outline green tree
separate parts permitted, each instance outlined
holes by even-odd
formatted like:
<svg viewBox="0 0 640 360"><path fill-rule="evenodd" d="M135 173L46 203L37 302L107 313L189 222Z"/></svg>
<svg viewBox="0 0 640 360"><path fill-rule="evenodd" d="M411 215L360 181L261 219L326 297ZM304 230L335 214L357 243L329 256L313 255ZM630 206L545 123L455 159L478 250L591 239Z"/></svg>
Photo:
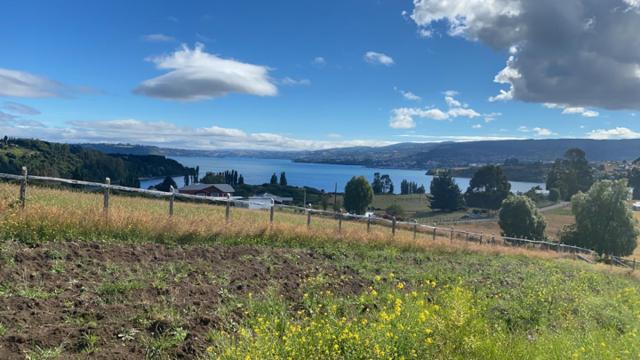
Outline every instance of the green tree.
<svg viewBox="0 0 640 360"><path fill-rule="evenodd" d="M551 188L549 191L549 200L553 202L557 202L561 199L561 195L560 191L556 188Z"/></svg>
<svg viewBox="0 0 640 360"><path fill-rule="evenodd" d="M363 215L373 198L373 192L371 187L364 177L360 176L358 177L352 177L345 187L344 202L344 207L348 212Z"/></svg>
<svg viewBox="0 0 640 360"><path fill-rule="evenodd" d="M381 176L379 172L375 172L377 173L374 173L374 177L372 182L371 184L372 190L374 194L380 194L383 192L382 187L382 185Z"/></svg>
<svg viewBox="0 0 640 360"><path fill-rule="evenodd" d="M278 178L276 174L277 173L273 173L270 180L270 184L273 185L277 185L278 183Z"/></svg>
<svg viewBox="0 0 640 360"><path fill-rule="evenodd" d="M170 192L172 186L175 190L177 187L177 185L173 178L169 176L167 176L161 183L155 186L155 190L166 192Z"/></svg>
<svg viewBox="0 0 640 360"><path fill-rule="evenodd" d="M541 240L545 238L546 222L544 218L538 211L533 201L527 196L511 195L503 201L499 213L499 223L503 236Z"/></svg>
<svg viewBox="0 0 640 360"><path fill-rule="evenodd" d="M511 186L503 172L501 166L488 165L480 168L474 173L469 186L465 194L465 200L468 206L490 209L499 209L503 201L510 193Z"/></svg>
<svg viewBox="0 0 640 360"><path fill-rule="evenodd" d="M285 172L281 172L279 182L280 186L287 186L287 181Z"/></svg>
<svg viewBox="0 0 640 360"><path fill-rule="evenodd" d="M577 148L573 148L566 151L563 159L559 159L555 161L547 176L546 187L548 189L556 188L560 191L561 197L565 200L570 200L572 196L580 191L587 192L593 183L593 172L586 158L586 153L582 150Z"/></svg>
<svg viewBox="0 0 640 360"><path fill-rule="evenodd" d="M244 185L245 181L244 183L244 179L243 175L239 175L238 180L238 185Z"/></svg>
<svg viewBox="0 0 640 360"><path fill-rule="evenodd" d="M459 187L453 179L451 171L447 170L438 172L437 176L433 177L430 187L431 197L431 209L438 209L446 211L454 211L464 207L463 198Z"/></svg>
<svg viewBox="0 0 640 360"><path fill-rule="evenodd" d="M638 230L636 228L636 223L628 203L628 189L624 180L611 181L605 180L594 184L587 193L578 193L572 199L572 211L576 219L575 224L564 229L561 235L561 242L568 244L592 249L601 255L606 254L618 256L626 256L632 254L637 245Z"/></svg>

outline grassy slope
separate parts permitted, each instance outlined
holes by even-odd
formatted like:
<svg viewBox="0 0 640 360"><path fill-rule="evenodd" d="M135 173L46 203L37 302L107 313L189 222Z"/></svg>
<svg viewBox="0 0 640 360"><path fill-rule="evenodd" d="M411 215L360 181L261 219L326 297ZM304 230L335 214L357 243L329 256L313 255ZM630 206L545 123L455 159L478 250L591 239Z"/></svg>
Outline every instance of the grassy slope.
<svg viewBox="0 0 640 360"><path fill-rule="evenodd" d="M375 229L370 236L362 236L362 224L346 224L338 237L333 220L314 219L311 231L306 229L303 215L276 213L276 220L282 223L270 230L266 225L267 213L233 209L233 222L226 228L222 208L178 203L174 220L166 220L166 202L113 196L109 221L105 221L100 211L101 195L31 188L28 209L23 215L14 206L17 186L0 184L0 278L6 281L0 284L0 354L7 357L26 351L34 357L57 354L63 357L109 356L125 348L134 357L170 358L180 355L219 358L370 358L524 358L636 358L640 356L640 286L637 279L572 261L548 259L541 253L515 254L510 249L477 249L471 245L428 240L424 235L414 242L410 233L399 233L391 245L387 229ZM31 314L20 322L8 322L19 307L56 310L64 315L44 319ZM233 254L234 249L249 247L250 251L216 260L206 260L209 253ZM85 303L104 311L93 317L75 311ZM248 268L262 280L234 275L235 268ZM122 254L105 261L95 256L95 245L104 253ZM213 305L194 301L209 288ZM39 329L60 329L67 336L57 337ZM20 334L30 334L31 342L14 344ZM281 275L288 268L294 268L295 278ZM226 261L222 267L212 265L211 261ZM66 302L76 296L84 302ZM147 245L159 241L166 245Z"/></svg>

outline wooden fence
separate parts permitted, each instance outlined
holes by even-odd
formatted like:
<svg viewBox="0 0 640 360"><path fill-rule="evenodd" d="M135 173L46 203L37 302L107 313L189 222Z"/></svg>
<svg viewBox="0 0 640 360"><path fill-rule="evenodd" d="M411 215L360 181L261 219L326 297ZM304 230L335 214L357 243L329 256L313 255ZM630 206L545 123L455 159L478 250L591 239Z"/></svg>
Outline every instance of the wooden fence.
<svg viewBox="0 0 640 360"><path fill-rule="evenodd" d="M366 231L370 233L371 225L385 226L389 228L392 236L399 230L412 231L414 238L419 234L430 234L434 241L437 237L448 237L451 241L455 239L485 244L500 244L506 246L516 246L576 255L580 259L589 260L588 256L595 259L595 252L589 249L554 242L499 236L493 234L475 233L456 229L452 227L442 227L425 225L415 222L398 221L394 218L388 219L372 216L366 216L326 211L288 205L276 204L272 202L269 211L269 222L273 223L275 219L275 210L290 211L306 214L306 226L311 226L313 216L318 216L336 219L338 232L342 232L342 221L358 222L366 224ZM103 211L108 214L109 208L111 191L116 191L168 199L168 216L173 216L176 199L209 203L225 206L225 218L227 222L231 219L231 206L251 207L252 201L235 199L228 197L213 197L184 194L175 191L166 192L121 186L111 184L109 177L102 183L60 178L28 175L27 168L22 168L22 175L0 173L0 179L14 180L20 182L19 203L21 208L27 207L27 191L28 183L33 181L50 182L91 188L103 191ZM636 260L610 257L611 264L635 270L636 266Z"/></svg>

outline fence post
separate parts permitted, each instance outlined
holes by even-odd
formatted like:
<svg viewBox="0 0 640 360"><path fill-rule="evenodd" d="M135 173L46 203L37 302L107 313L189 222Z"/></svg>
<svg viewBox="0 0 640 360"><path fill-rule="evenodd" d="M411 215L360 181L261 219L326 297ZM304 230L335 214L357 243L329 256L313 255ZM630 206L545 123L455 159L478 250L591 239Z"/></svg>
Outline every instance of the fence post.
<svg viewBox="0 0 640 360"><path fill-rule="evenodd" d="M434 225L433 230L432 238L435 242L436 238L437 226L436 228Z"/></svg>
<svg viewBox="0 0 640 360"><path fill-rule="evenodd" d="M271 203L269 219L271 225L273 224L274 220L275 205L275 201L272 199L271 198Z"/></svg>
<svg viewBox="0 0 640 360"><path fill-rule="evenodd" d="M468 232L466 232L466 241L469 241L470 235L470 233Z"/></svg>
<svg viewBox="0 0 640 360"><path fill-rule="evenodd" d="M169 199L169 216L172 217L173 217L174 209L175 190L173 186L171 184L170 189L171 195Z"/></svg>
<svg viewBox="0 0 640 360"><path fill-rule="evenodd" d="M110 190L109 186L111 185L111 181L109 177L106 177L105 180L106 187L104 189L104 194L103 209L105 214L108 214L109 210L109 204Z"/></svg>
<svg viewBox="0 0 640 360"><path fill-rule="evenodd" d="M394 217L396 216L392 217L392 236L395 236L396 230L396 217Z"/></svg>
<svg viewBox="0 0 640 360"><path fill-rule="evenodd" d="M368 216L367 219L367 233L371 232L370 231L371 223L371 216Z"/></svg>
<svg viewBox="0 0 640 360"><path fill-rule="evenodd" d="M225 215L225 221L228 223L230 219L230 197L228 194L226 202Z"/></svg>
<svg viewBox="0 0 640 360"><path fill-rule="evenodd" d="M342 229L342 214L338 214L338 233L341 233Z"/></svg>
<svg viewBox="0 0 640 360"><path fill-rule="evenodd" d="M28 172L26 167L22 167L22 180L21 178L19 197L20 205L21 209L24 209L26 205L27 179L28 181Z"/></svg>
<svg viewBox="0 0 640 360"><path fill-rule="evenodd" d="M455 228L451 227L450 232L450 240L452 243L454 236L454 229Z"/></svg>
<svg viewBox="0 0 640 360"><path fill-rule="evenodd" d="M483 243L483 239L484 235L485 234L481 233L479 243L482 244Z"/></svg>
<svg viewBox="0 0 640 360"><path fill-rule="evenodd" d="M413 232L413 239L416 240L417 234L417 220L414 219Z"/></svg>
<svg viewBox="0 0 640 360"><path fill-rule="evenodd" d="M311 212L307 210L307 227L309 228L311 224Z"/></svg>
<svg viewBox="0 0 640 360"><path fill-rule="evenodd" d="M636 269L636 260L634 257L633 261L633 265L632 270L635 271Z"/></svg>

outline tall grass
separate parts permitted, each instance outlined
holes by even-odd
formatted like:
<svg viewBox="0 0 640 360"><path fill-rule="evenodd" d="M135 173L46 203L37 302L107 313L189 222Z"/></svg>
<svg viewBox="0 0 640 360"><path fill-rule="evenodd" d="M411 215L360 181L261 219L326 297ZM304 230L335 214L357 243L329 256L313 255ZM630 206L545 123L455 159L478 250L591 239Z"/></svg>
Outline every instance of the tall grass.
<svg viewBox="0 0 640 360"><path fill-rule="evenodd" d="M20 209L17 205L18 186L14 184L2 183L0 187L0 238L28 242L77 240L98 241L181 243L208 243L217 242L239 244L264 244L288 246L301 246L331 242L343 242L373 245L385 245L392 244L403 247L457 251L473 251L494 254L523 254L539 257L556 257L556 254L529 249L497 245L491 246L450 239L448 233L438 233L434 240L432 233L418 233L415 237L411 229L398 229L393 237L390 227L375 225L367 232L365 223L344 221L340 230L336 219L314 215L308 228L306 215L282 211L276 212L274 224L269 224L269 211L232 208L230 221L226 223L224 206L183 202L175 202L173 217L168 217L168 200L138 197L111 195L110 206L107 215L103 210L103 193L90 193L66 189L58 189L29 186L26 209Z"/></svg>

